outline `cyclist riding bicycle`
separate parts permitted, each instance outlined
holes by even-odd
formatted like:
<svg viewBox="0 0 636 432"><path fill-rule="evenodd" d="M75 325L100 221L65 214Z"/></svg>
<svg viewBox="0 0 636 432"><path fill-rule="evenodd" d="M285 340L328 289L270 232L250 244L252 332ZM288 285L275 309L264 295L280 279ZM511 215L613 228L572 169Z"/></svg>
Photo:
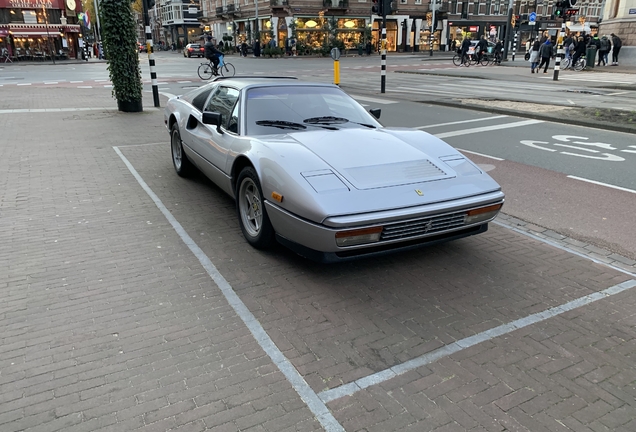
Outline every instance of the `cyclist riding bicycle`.
<svg viewBox="0 0 636 432"><path fill-rule="evenodd" d="M460 49L461 60L461 64L469 63L468 58L468 52L471 45L471 40L467 37L466 36L462 43Z"/></svg>
<svg viewBox="0 0 636 432"><path fill-rule="evenodd" d="M219 58L224 54L218 50L213 42L211 37L207 37L207 41L204 45L204 52L205 58L212 62L214 67L215 75L219 65Z"/></svg>
<svg viewBox="0 0 636 432"><path fill-rule="evenodd" d="M479 63L480 62L484 53L487 52L488 47L488 43L486 40L484 35L482 35L480 40L478 42L475 51L477 55L477 59Z"/></svg>

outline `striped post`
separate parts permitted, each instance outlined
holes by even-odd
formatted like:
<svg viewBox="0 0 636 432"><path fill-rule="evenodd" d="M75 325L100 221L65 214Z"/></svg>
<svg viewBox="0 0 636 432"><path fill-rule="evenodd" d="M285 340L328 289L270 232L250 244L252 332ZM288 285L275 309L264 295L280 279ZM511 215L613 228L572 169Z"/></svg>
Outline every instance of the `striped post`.
<svg viewBox="0 0 636 432"><path fill-rule="evenodd" d="M514 61L515 60L516 50L518 38L518 32L515 31L514 36L513 46L512 55L512 61Z"/></svg>
<svg viewBox="0 0 636 432"><path fill-rule="evenodd" d="M565 52L563 44L563 39L564 41L566 26L565 19L564 17L558 40L558 45L557 56L556 56L554 69L553 78L554 81L558 81L558 77L559 75L561 58L564 57L564 52Z"/></svg>
<svg viewBox="0 0 636 432"><path fill-rule="evenodd" d="M153 42L151 32L151 27L147 24L145 28L146 36L146 44L149 62L152 89L154 105L156 107L160 107L159 93L158 92L157 77L155 69L155 62L153 48Z"/></svg>
<svg viewBox="0 0 636 432"><path fill-rule="evenodd" d="M384 15L382 23L381 46L381 93L385 93L386 81L386 15Z"/></svg>

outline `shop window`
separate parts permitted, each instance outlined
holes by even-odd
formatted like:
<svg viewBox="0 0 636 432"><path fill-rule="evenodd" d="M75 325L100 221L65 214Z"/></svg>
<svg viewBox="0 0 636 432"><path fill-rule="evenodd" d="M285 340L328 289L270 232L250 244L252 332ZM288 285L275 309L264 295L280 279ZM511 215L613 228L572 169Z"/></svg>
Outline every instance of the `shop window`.
<svg viewBox="0 0 636 432"><path fill-rule="evenodd" d="M23 23L24 21L22 10L18 9L10 9L10 22L13 23Z"/></svg>
<svg viewBox="0 0 636 432"><path fill-rule="evenodd" d="M419 5L423 4L422 3L422 0L415 0L414 4Z"/></svg>

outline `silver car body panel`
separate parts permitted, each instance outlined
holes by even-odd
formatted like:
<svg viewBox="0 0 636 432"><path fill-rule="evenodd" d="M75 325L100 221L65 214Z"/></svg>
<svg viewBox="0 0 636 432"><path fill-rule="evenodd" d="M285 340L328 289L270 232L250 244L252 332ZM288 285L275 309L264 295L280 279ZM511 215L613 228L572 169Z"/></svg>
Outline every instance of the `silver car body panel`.
<svg viewBox="0 0 636 432"><path fill-rule="evenodd" d="M178 122L186 155L209 178L227 193L234 197L235 166L248 162L253 166L259 177L268 215L278 236L306 248L327 253L365 249L378 243L357 246L337 247L334 235L337 230L397 223L380 243L397 244L406 240L423 239L441 233L461 233L472 226L461 224L466 210L503 202L504 196L499 185L487 174L456 150L437 138L423 131L401 128L342 127L337 130L311 129L300 131L282 130L270 135L246 136L240 127L237 134L201 122L202 113L189 102L178 97L169 100L165 112L165 122L169 129L172 121ZM317 84L294 81L247 79L236 80L230 79L211 84L207 86L227 85L241 90L240 104L249 88L288 85L335 87L327 84ZM243 102L239 111L240 124L246 123L246 106ZM273 202L273 193L282 196L282 202ZM401 238L404 229L411 234ZM480 221L485 229L488 221Z"/></svg>

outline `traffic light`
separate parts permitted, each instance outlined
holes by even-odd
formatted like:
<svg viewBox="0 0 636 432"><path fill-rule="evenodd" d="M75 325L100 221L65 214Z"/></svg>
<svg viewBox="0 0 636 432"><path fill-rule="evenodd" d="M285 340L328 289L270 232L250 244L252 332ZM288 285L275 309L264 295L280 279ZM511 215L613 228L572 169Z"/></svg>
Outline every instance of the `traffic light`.
<svg viewBox="0 0 636 432"><path fill-rule="evenodd" d="M521 20L521 16L519 15L515 15L515 21L513 25L513 27L518 28L520 26Z"/></svg>
<svg viewBox="0 0 636 432"><path fill-rule="evenodd" d="M566 0L562 1L558 1L556 2L554 12L555 18L561 18L565 15L565 11L569 4L569 0Z"/></svg>
<svg viewBox="0 0 636 432"><path fill-rule="evenodd" d="M373 0L372 11L372 13L378 15L382 15L382 8L384 0Z"/></svg>
<svg viewBox="0 0 636 432"><path fill-rule="evenodd" d="M568 16L568 17L576 15L579 11L578 7L577 9L567 9L566 12L566 16Z"/></svg>
<svg viewBox="0 0 636 432"><path fill-rule="evenodd" d="M393 10L392 5L392 0L381 0L379 1L384 1L383 10L383 14L390 15L392 15Z"/></svg>

